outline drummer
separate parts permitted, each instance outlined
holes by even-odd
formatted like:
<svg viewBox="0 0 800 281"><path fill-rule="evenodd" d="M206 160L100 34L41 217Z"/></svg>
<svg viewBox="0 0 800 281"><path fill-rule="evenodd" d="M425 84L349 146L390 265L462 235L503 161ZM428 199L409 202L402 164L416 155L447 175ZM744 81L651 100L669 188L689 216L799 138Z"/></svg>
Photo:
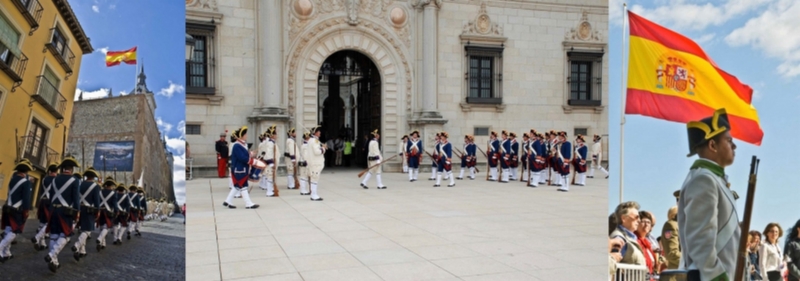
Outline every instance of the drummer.
<svg viewBox="0 0 800 281"><path fill-rule="evenodd" d="M246 141L247 139L247 126L243 126L233 133L237 137L237 141L233 147L231 158L231 162L233 173L232 175L234 186L226 199L223 203L224 206L232 209L236 207L230 203L237 192L240 192L246 204L246 209L254 209L259 207L259 205L253 203L250 199L247 187L248 187L248 167L258 160L251 158L248 152Z"/></svg>

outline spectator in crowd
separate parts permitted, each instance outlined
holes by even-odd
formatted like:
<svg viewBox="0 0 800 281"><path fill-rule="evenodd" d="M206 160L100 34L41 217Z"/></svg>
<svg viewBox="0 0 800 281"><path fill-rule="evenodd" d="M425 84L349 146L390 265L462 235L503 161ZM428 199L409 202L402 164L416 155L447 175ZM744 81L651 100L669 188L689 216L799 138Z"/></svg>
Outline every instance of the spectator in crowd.
<svg viewBox="0 0 800 281"><path fill-rule="evenodd" d="M636 236L638 237L637 242L640 245L645 262L648 272L651 276L654 274L654 268L657 268L656 263L657 263L653 249L653 244L648 237L649 233L652 229L653 220L651 214L646 211L639 211L639 224L635 231Z"/></svg>
<svg viewBox="0 0 800 281"><path fill-rule="evenodd" d="M678 269L681 257L681 253L678 229L677 216L677 206L672 206L669 210L667 216L668 219L662 228L662 244L663 246L662 251L663 255L666 259L667 269Z"/></svg>
<svg viewBox="0 0 800 281"><path fill-rule="evenodd" d="M344 157L344 164L346 167L350 167L351 163L352 151L353 144L351 139L349 138L351 137L347 137L345 142L344 143L344 147L343 151Z"/></svg>
<svg viewBox="0 0 800 281"><path fill-rule="evenodd" d="M635 233L639 226L639 204L632 201L619 204L615 210L615 214L617 225L610 235L610 238L619 238L624 242L619 252L622 257L620 262L625 264L642 265L646 265L645 257L641 246Z"/></svg>
<svg viewBox="0 0 800 281"><path fill-rule="evenodd" d="M217 169L219 178L223 178L227 176L228 166L228 160L230 155L229 150L230 152L228 143L225 138L227 133L221 133L219 139L215 143L215 150L217 154Z"/></svg>
<svg viewBox="0 0 800 281"><path fill-rule="evenodd" d="M749 261L751 265L750 271L750 280L763 280L763 276L760 263L759 252L761 241L761 233L756 230L750 230L749 235L748 254Z"/></svg>
<svg viewBox="0 0 800 281"><path fill-rule="evenodd" d="M616 271L616 264L622 260L622 256L619 251L624 243L623 239L617 238L609 238L609 270L610 278L615 275ZM613 214L610 216L612 217L615 215Z"/></svg>
<svg viewBox="0 0 800 281"><path fill-rule="evenodd" d="M766 273L767 280L772 281L782 281L781 272L784 266L782 250L778 244L778 240L783 234L782 228L776 223L769 223L763 233L766 239L759 250L759 256L762 273Z"/></svg>
<svg viewBox="0 0 800 281"><path fill-rule="evenodd" d="M337 166L341 166L344 164L342 163L343 157L344 143L341 137L337 137L334 142L335 155L336 155L335 161L335 165Z"/></svg>
<svg viewBox="0 0 800 281"><path fill-rule="evenodd" d="M800 220L798 220L787 236L784 249L786 261L788 269L788 281L800 281Z"/></svg>

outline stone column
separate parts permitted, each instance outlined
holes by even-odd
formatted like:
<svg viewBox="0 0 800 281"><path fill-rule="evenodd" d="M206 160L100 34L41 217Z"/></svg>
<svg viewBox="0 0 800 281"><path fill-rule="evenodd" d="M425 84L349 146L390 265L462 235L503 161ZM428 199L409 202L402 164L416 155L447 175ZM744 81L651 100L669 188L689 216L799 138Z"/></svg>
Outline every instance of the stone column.
<svg viewBox="0 0 800 281"><path fill-rule="evenodd" d="M257 77L257 81L260 81L260 89L264 108L262 112L268 115L286 115L285 106L282 102L282 62L282 25L281 1L258 1L258 17L260 38L258 43L261 47L260 64L260 77Z"/></svg>
<svg viewBox="0 0 800 281"><path fill-rule="evenodd" d="M438 93L437 84L438 79L436 70L438 57L437 58L438 37L437 33L438 27L438 10L441 5L441 0L424 0L419 3L423 10L423 59L422 63L423 79L422 83L423 87L421 92L423 103L421 118L428 119L439 119L443 117L438 113L437 102L437 97Z"/></svg>

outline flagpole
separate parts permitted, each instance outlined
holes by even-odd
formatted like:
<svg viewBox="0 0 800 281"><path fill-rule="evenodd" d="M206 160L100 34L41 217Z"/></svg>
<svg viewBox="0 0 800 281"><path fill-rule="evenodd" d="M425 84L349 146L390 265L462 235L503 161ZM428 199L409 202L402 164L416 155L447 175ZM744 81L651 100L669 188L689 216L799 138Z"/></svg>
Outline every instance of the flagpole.
<svg viewBox="0 0 800 281"><path fill-rule="evenodd" d="M620 165L619 170L619 203L623 203L624 181L624 136L625 114L625 109L626 105L625 101L626 95L625 79L624 70L626 69L625 62L625 33L627 9L627 4L623 2L623 16L622 31L621 60L621 82L620 86L621 90L621 111L620 134L620 157L619 161Z"/></svg>

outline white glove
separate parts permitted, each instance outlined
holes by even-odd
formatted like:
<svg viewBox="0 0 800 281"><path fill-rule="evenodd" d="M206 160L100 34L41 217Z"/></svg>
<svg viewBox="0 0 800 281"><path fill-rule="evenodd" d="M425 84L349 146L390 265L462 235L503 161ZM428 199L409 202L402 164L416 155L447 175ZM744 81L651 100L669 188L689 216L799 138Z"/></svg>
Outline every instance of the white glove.
<svg viewBox="0 0 800 281"><path fill-rule="evenodd" d="M272 163L267 166L270 168L274 167L274 163L273 165Z"/></svg>
<svg viewBox="0 0 800 281"><path fill-rule="evenodd" d="M295 163L296 161L296 159L292 159L291 162Z"/></svg>
<svg viewBox="0 0 800 281"><path fill-rule="evenodd" d="M380 164L381 162L380 158L379 160L376 160L376 164Z"/></svg>
<svg viewBox="0 0 800 281"><path fill-rule="evenodd" d="M452 163L450 161L446 161L446 164L449 165Z"/></svg>

